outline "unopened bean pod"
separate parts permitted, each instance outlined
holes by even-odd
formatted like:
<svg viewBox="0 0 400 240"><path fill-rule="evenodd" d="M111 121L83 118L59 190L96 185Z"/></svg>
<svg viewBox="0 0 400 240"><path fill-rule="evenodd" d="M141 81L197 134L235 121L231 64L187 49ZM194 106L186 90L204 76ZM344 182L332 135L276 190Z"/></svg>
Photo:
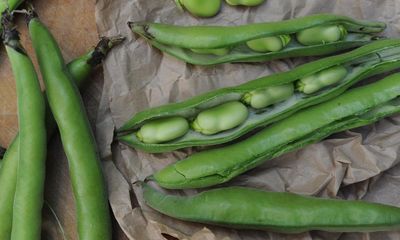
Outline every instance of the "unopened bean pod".
<svg viewBox="0 0 400 240"><path fill-rule="evenodd" d="M281 120L302 109L331 99L341 94L357 82L370 76L374 75L400 67L400 40L380 40L347 53L323 59L300 66L290 71L276 74L251 81L239 86L215 90L184 101L149 109L135 115L117 130L117 138L122 142L130 146L149 152L165 152L187 147L213 145L229 142L257 128L266 126L274 122ZM171 117L178 117L185 118L193 127L188 131L179 131L180 135L150 143L144 142L137 138L136 133L148 125L154 125L151 122ZM243 102L247 107L247 112L241 107L236 110L229 110L224 104L230 102ZM206 114L206 121L212 121L212 125L219 125L216 132L214 127L209 127L211 124L199 124L198 116ZM210 114L208 110L216 107L221 110ZM237 124L229 124L222 119L230 119ZM233 116L240 114L236 121ZM173 124L168 127L175 128Z"/></svg>
<svg viewBox="0 0 400 240"><path fill-rule="evenodd" d="M143 188L143 198L150 207L161 213L171 217L186 221L222 226L238 229L249 229L264 230L285 233L297 233L315 230L334 232L366 232L394 230L400 228L400 208L392 206L357 200L349 200L327 199L305 196L284 192L268 192L251 188L237 187L229 187L210 190L191 196L176 196L163 193L144 183Z"/></svg>
<svg viewBox="0 0 400 240"><path fill-rule="evenodd" d="M350 90L331 100L298 112L268 127L254 135L240 142L224 147L196 153L183 160L168 166L150 178L154 178L161 187L174 189L201 188L223 183L273 158L318 141L334 133L372 123L384 117L400 112L400 74L395 74L384 79L365 86Z"/></svg>
<svg viewBox="0 0 400 240"><path fill-rule="evenodd" d="M16 136L8 148L1 162L0 169L0 184L3 191L2 196L0 199L0 223L0 239L10 239L12 224L13 205L17 178L17 173L19 154L18 150L19 148L19 134ZM103 60L111 48L123 41L123 38L119 37L113 37L111 38L102 38L95 48L90 50L85 54L70 62L67 66L68 71L70 72L78 87L81 88L89 81L88 77L93 71ZM56 124L47 103L46 106L46 121L48 140L56 129Z"/></svg>
<svg viewBox="0 0 400 240"><path fill-rule="evenodd" d="M311 56L316 56L328 54L356 47L367 44L375 38L372 34L381 32L387 26L381 22L355 20L348 17L329 14L319 14L277 22L260 23L237 26L177 26L158 23L138 22L130 22L129 25L133 31L146 39L150 44L164 52L188 63L199 65L212 65L229 62L258 62L290 57Z"/></svg>

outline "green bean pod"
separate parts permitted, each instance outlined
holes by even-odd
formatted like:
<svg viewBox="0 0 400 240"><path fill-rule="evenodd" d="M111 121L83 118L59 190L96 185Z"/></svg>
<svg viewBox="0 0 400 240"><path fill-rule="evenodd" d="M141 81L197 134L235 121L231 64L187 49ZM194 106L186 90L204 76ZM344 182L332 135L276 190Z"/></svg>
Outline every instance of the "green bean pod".
<svg viewBox="0 0 400 240"><path fill-rule="evenodd" d="M159 212L171 217L186 221L222 226L238 229L249 229L264 230L285 233L297 233L315 230L334 232L366 232L395 230L400 227L400 208L392 206L358 200L349 200L327 199L305 196L284 192L268 192L251 188L237 187L229 187L210 190L191 196L178 196L161 193L147 184L143 184L143 198L149 206Z"/></svg>
<svg viewBox="0 0 400 240"><path fill-rule="evenodd" d="M268 127L254 135L240 142L221 148L196 153L181 161L166 167L152 176L161 187L174 189L201 188L226 182L246 171L252 169L268 160L294 150L316 142L336 132L372 123L384 117L400 112L400 74L395 74L380 81L348 91L332 100L313 106L298 112Z"/></svg>
<svg viewBox="0 0 400 240"><path fill-rule="evenodd" d="M221 0L175 0L176 3L178 7L182 9L186 9L189 12L195 16L207 18L215 16L220 10L221 6Z"/></svg>
<svg viewBox="0 0 400 240"><path fill-rule="evenodd" d="M19 34L13 25L10 16L3 14L2 22L4 43L12 68L16 83L18 103L18 118L20 133L20 137L19 144L24 147L19 149L19 155L16 188L13 207L11 239L15 240L22 239L41 239L41 225L44 188L45 175L46 147L45 108L45 102L41 90L40 84L33 64L20 42Z"/></svg>
<svg viewBox="0 0 400 240"><path fill-rule="evenodd" d="M225 143L238 138L255 129L266 126L287 117L300 110L336 97L361 80L374 75L400 67L400 40L380 40L344 54L326 58L302 65L290 71L276 74L254 80L238 86L215 90L178 103L169 104L150 109L137 113L121 127L117 131L117 139L130 146L149 152L165 152L187 147L214 145ZM136 133L141 126L158 119L179 116L185 118L190 121L196 118L200 112L231 101L243 101L251 104L248 107L249 115L245 122L235 128L212 135L206 135L190 130L183 136L177 139L157 144L143 143L136 137ZM339 66L344 67L348 74L331 85L311 94L307 94L297 89L291 94L290 85L294 86L303 78L314 75L319 76L328 69L337 68ZM282 89L276 95L267 90L271 89ZM266 93L263 97L261 93Z"/></svg>
<svg viewBox="0 0 400 240"><path fill-rule="evenodd" d="M18 153L19 145L19 135L18 133L7 150L2 161L2 165L0 168L0 184L3 192L0 199L0 225L0 239L10 239L12 223L13 205L17 176ZM123 41L123 38L119 37L115 37L111 38L103 38L94 49L89 51L82 56L74 60L67 65L68 71L70 72L78 87L81 88L85 85L91 72L101 63L111 48ZM50 139L56 128L56 124L49 108L48 104L46 104L46 120L48 139Z"/></svg>
<svg viewBox="0 0 400 240"><path fill-rule="evenodd" d="M76 209L79 239L111 239L111 222L109 212L107 194L96 144L83 104L81 97L70 73L66 70L66 66L60 50L53 36L33 13L29 18L29 31L38 60L41 71L46 88L46 93L50 107L58 126L65 153L68 159L72 185L76 204Z"/></svg>
<svg viewBox="0 0 400 240"><path fill-rule="evenodd" d="M237 26L177 26L158 23L140 22L130 22L129 25L134 33L136 33L143 37L152 45L160 50L185 62L197 65L212 65L230 62L257 62L268 61L274 59L305 56L319 56L361 46L369 43L376 38L372 34L381 32L385 29L386 25L380 22L364 21L356 20L343 16L328 14L319 14L277 22L260 23ZM261 41L266 38L280 38L280 36L292 36L294 39L296 34L301 33L299 39L303 39L303 35L308 38L309 34L304 31L317 28L332 28L332 25L342 30L340 37L337 41L332 41L332 31L321 31L318 39L324 40L311 45L309 41L305 41L306 46L297 41L290 41L290 43L282 44L281 49L273 48L277 51L260 51L248 47L248 43L256 40ZM229 49L229 51L221 52L221 54L215 54L209 49Z"/></svg>
<svg viewBox="0 0 400 240"><path fill-rule="evenodd" d="M266 1L264 0L226 0L226 1L229 5L236 6L240 5L241 6L247 6L252 7L260 5Z"/></svg>

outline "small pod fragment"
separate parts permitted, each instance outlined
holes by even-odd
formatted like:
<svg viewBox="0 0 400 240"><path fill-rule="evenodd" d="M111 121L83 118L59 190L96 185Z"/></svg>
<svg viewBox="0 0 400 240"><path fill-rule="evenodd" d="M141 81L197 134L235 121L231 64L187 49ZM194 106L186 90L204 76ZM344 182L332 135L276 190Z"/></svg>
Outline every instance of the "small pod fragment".
<svg viewBox="0 0 400 240"><path fill-rule="evenodd" d="M196 131L206 135L210 135L234 128L243 123L247 119L249 112L246 106L241 103L237 101L228 102L204 111L200 113L196 118L192 124L193 129Z"/></svg>
<svg viewBox="0 0 400 240"><path fill-rule="evenodd" d="M226 1L229 5L236 6L240 5L243 6L247 6L251 7L253 6L257 6L265 2L265 0L226 0Z"/></svg>
<svg viewBox="0 0 400 240"><path fill-rule="evenodd" d="M268 160L318 141L325 138L334 133L353 128L366 125L375 122L384 117L400 112L400 74L395 74L384 79L368 85L350 90L331 100L298 112L266 128L254 135L240 142L226 146L196 153L183 160L168 166L151 177L162 187L172 189L203 188L226 182L235 177L249 170L254 168Z"/></svg>
<svg viewBox="0 0 400 240"><path fill-rule="evenodd" d="M269 106L286 100L292 96L293 96L294 92L294 88L293 84L288 84L284 85L273 86L263 89L255 90L245 94L243 98L243 101L252 107L256 109L261 109Z"/></svg>
<svg viewBox="0 0 400 240"><path fill-rule="evenodd" d="M400 228L400 208L392 206L357 200L349 200L327 199L305 196L284 192L269 192L251 188L239 187L230 187L208 190L192 196L178 196L165 194L144 183L143 188L143 197L147 205L159 212L171 217L186 221L222 226L238 229L251 229L264 230L285 233L297 233L315 230L334 232L364 232L394 230Z"/></svg>
<svg viewBox="0 0 400 240"><path fill-rule="evenodd" d="M249 48L257 52L276 52L281 50L289 44L292 38L288 35L280 35L282 36L274 37L269 37L257 39L249 41L246 43Z"/></svg>
<svg viewBox="0 0 400 240"><path fill-rule="evenodd" d="M345 78L348 73L347 69L343 66L339 65L327 69L320 72L319 73L307 76L301 79L297 82L297 86L298 90L306 94L311 94L316 92L324 88L332 85L337 83Z"/></svg>
<svg viewBox="0 0 400 240"><path fill-rule="evenodd" d="M194 53L203 54L210 54L218 56L223 56L229 54L230 50L229 48L220 48L216 49L191 49Z"/></svg>
<svg viewBox="0 0 400 240"><path fill-rule="evenodd" d="M206 18L215 16L220 10L221 6L221 0L175 0L176 3L178 7L182 9L184 8L185 9L192 14L199 17L202 17Z"/></svg>
<svg viewBox="0 0 400 240"><path fill-rule="evenodd" d="M169 141L180 137L186 134L189 129L189 125L188 121L184 118L180 117L169 117L171 118L159 119L155 120L147 123L141 127L137 134L138 139L145 143L160 143Z"/></svg>
<svg viewBox="0 0 400 240"><path fill-rule="evenodd" d="M376 38L371 34L382 32L386 26L383 22L363 21L355 20L348 17L329 14L320 14L276 22L259 23L237 26L180 26L157 23L141 22L129 22L132 31L147 39L150 44L164 52L188 63L199 65L212 65L230 62L259 62L285 58L307 56L319 56L357 47L367 44ZM215 49L230 49L221 53L215 54ZM266 41L274 46L263 47ZM288 41L291 37L295 39L297 34L298 41ZM275 39L275 43L271 43L273 39ZM316 36L311 35L318 32Z"/></svg>
<svg viewBox="0 0 400 240"><path fill-rule="evenodd" d="M236 139L257 128L263 127L283 119L302 109L324 102L336 97L361 80L383 72L393 70L400 67L400 40L380 40L344 54L326 58L302 65L290 71L276 74L250 81L238 86L219 89L200 95L184 101L149 109L138 113L117 130L117 137L121 142L133 147L150 152L165 152L187 147L214 145L225 143ZM249 105L249 116L242 124L230 130L210 135L199 134L191 129L183 136L177 139L157 144L144 143L138 139L135 133L145 124L153 120L175 116L180 116L190 121L196 118L200 112L233 101L242 101ZM290 85L294 86L303 84L301 80L309 76L323 76L322 82L326 85L321 84L321 79L317 78L316 82L307 83L306 88L292 91ZM318 85L319 91L308 91L308 85Z"/></svg>
<svg viewBox="0 0 400 240"><path fill-rule="evenodd" d="M297 32L296 38L297 36L297 41L302 44L307 46L312 45L324 44L336 42L341 40L346 37L347 33L347 32L346 28L342 25L332 25L330 26L319 26L303 30L298 33Z"/></svg>

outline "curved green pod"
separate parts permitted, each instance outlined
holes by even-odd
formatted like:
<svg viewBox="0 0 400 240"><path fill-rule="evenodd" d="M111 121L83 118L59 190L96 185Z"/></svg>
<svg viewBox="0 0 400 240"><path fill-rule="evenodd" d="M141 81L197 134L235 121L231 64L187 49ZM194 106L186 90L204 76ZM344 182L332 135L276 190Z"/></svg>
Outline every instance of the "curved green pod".
<svg viewBox="0 0 400 240"><path fill-rule="evenodd" d="M320 140L336 132L372 123L386 116L400 112L400 74L395 74L377 82L351 90L331 100L298 112L268 127L254 135L240 142L224 147L201 152L192 155L187 158L169 166L154 174L153 178L161 187L174 189L197 188L207 187L226 182L246 171L252 169L268 160Z"/></svg>
<svg viewBox="0 0 400 240"><path fill-rule="evenodd" d="M230 4L228 5L236 6L240 5L241 6L248 6L250 7L257 6L265 2L265 0L226 0L226 3Z"/></svg>
<svg viewBox="0 0 400 240"><path fill-rule="evenodd" d="M255 62L268 61L274 59L305 56L318 56L332 53L364 45L376 38L370 34L382 32L387 26L381 22L364 21L356 20L343 16L328 14L318 14L294 19L277 22L260 23L237 26L177 26L158 23L138 22L130 22L129 25L133 31L146 39L150 44L164 52L188 63L199 65L212 65L230 62ZM348 33L344 38L336 42L329 42L309 46L303 45L296 41L292 41L280 51L270 52L258 52L250 49L246 43L253 40L269 37L276 37L284 35L294 35L304 30L317 27L332 26L332 25L344 27ZM193 52L191 49L230 49L229 54L221 55L198 53Z"/></svg>
<svg viewBox="0 0 400 240"><path fill-rule="evenodd" d="M208 190L192 196L179 196L165 194L144 183L143 188L143 197L147 205L159 212L171 217L186 221L222 226L238 229L247 229L264 230L285 233L297 233L315 230L334 232L366 232L394 230L400 228L400 208L392 206L358 200L348 200L328 199L305 196L284 192L268 192L251 188L237 187L230 187Z"/></svg>
<svg viewBox="0 0 400 240"><path fill-rule="evenodd" d="M207 18L215 16L220 10L221 6L221 0L175 0L175 2L179 8L184 9L185 9L189 12L195 16Z"/></svg>
<svg viewBox="0 0 400 240"><path fill-rule="evenodd" d="M149 152L165 152L187 147L213 145L229 142L257 128L265 126L285 118L302 109L331 99L341 94L357 82L370 76L374 75L400 67L400 40L380 40L350 52L305 64L287 72L280 73L250 81L239 86L215 90L184 101L149 109L136 114L120 128L117 131L117 137L122 143ZM143 124L161 118L173 116L180 116L190 120L194 119L200 112L230 101L239 101L249 94L255 91L260 91L272 87L276 88L284 85L297 83L301 79L339 65L345 67L348 73L344 79L337 83L312 94L305 94L296 90L289 98L284 91L278 96L274 96L274 100L283 96L284 101L259 109L249 107L249 116L245 122L236 128L213 135L206 136L191 130L184 136L178 139L160 144L147 144L138 140L135 133Z"/></svg>

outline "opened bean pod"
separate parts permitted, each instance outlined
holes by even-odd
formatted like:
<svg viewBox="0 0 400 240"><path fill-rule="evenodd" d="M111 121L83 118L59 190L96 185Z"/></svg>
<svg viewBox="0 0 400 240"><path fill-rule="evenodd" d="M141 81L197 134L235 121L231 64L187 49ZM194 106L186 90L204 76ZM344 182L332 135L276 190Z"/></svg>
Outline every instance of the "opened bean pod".
<svg viewBox="0 0 400 240"><path fill-rule="evenodd" d="M138 113L118 129L118 139L128 145L149 152L165 152L187 147L213 145L229 142L257 128L262 127L287 117L299 110L328 100L338 96L360 80L373 75L400 67L400 40L381 40L347 53L323 59L302 65L290 71L276 74L251 81L235 87L219 89L187 100L150 109ZM157 143L151 138L136 137L143 131L141 129L149 126L153 128L170 118L181 118L180 124L169 124L170 129L178 129L175 134L170 134L168 130L157 133L163 137ZM187 127L190 122L192 129ZM165 125L162 129L169 129Z"/></svg>
<svg viewBox="0 0 400 240"><path fill-rule="evenodd" d="M400 74L396 74L381 80L365 86L350 90L331 100L298 112L266 128L254 135L242 141L225 147L204 151L194 154L183 160L168 166L155 174L149 179L154 179L161 187L173 189L201 188L223 183L273 158L318 141L334 133L372 123L384 117L400 112Z"/></svg>
<svg viewBox="0 0 400 240"><path fill-rule="evenodd" d="M168 216L186 221L222 226L238 229L252 229L272 231L286 233L297 233L315 230L320 230L332 232L361 232L394 230L400 228L400 208L392 206L363 201L350 200L326 199L299 195L285 192L268 192L250 188L238 187L229 187L210 190L191 196L180 196L165 194L144 183L143 188L143 196L146 203L152 208Z"/></svg>
<svg viewBox="0 0 400 240"><path fill-rule="evenodd" d="M229 62L258 62L290 57L311 56L318 56L356 47L367 44L376 38L370 34L382 32L387 26L381 22L355 20L348 17L329 14L319 14L277 22L260 23L237 26L180 26L157 23L139 22L129 22L132 31L147 39L150 44L164 52L188 63L199 65L212 65Z"/></svg>

